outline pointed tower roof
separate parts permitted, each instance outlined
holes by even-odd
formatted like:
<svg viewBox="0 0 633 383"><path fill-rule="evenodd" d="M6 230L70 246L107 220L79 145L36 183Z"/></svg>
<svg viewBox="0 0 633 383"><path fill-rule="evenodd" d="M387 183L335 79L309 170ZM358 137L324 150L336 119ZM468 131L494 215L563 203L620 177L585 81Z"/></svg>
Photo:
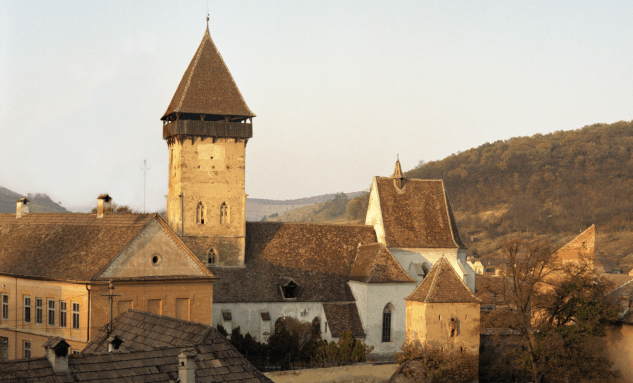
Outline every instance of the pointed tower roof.
<svg viewBox="0 0 633 383"><path fill-rule="evenodd" d="M229 70L211 38L209 31L207 26L204 36L179 85L169 106L161 120L174 113L188 113L227 116L255 117L254 113L248 108Z"/></svg>
<svg viewBox="0 0 633 383"><path fill-rule="evenodd" d="M456 272L446 258L442 257L433 267L428 274L412 294L404 299L408 301L415 301L425 303L479 303L479 301L473 294Z"/></svg>
<svg viewBox="0 0 633 383"><path fill-rule="evenodd" d="M391 178L398 179L402 179L406 178L403 173L402 170L401 165L398 158L395 165L395 169L393 174L391 177Z"/></svg>

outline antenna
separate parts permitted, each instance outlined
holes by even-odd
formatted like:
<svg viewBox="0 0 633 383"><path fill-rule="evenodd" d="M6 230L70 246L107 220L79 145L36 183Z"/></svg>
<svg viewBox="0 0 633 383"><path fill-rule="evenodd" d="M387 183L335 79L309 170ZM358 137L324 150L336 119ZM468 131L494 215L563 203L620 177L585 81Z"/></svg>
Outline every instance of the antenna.
<svg viewBox="0 0 633 383"><path fill-rule="evenodd" d="M144 174L144 182L143 201L143 212L145 215L145 205L146 187L146 171L150 169L146 166L146 160L144 160L143 168L140 168L143 170Z"/></svg>

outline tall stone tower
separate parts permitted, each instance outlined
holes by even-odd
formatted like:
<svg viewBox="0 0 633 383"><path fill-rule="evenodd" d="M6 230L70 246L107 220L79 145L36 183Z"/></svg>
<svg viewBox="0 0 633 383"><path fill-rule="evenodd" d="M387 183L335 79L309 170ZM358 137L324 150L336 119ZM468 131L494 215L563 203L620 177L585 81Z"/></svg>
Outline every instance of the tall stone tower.
<svg viewBox="0 0 633 383"><path fill-rule="evenodd" d="M167 222L193 252L206 264L220 266L244 266L246 220L245 215L246 198L245 189L245 149L247 141L252 135L252 120L255 116L247 106L231 74L212 40L208 28L181 81L172 100L163 117L163 138L167 141L169 152L169 189L167 203Z"/></svg>

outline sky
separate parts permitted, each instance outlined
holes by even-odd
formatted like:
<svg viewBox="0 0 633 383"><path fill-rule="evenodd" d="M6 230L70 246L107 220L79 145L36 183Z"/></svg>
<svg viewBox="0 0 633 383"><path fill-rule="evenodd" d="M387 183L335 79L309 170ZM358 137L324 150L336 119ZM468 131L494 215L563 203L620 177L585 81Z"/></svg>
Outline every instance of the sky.
<svg viewBox="0 0 633 383"><path fill-rule="evenodd" d="M95 205L98 194L109 193L117 203L148 211L165 210L168 181L168 152L160 120L203 36L208 9L210 33L251 110L257 115L246 151L246 191L250 198L293 199L329 193L368 190L373 176L391 176L397 154L405 170L488 142L633 119L633 2L627 1L289 1L140 1L0 1L0 185L20 193L46 193L66 207ZM144 182L143 160L148 168Z"/></svg>

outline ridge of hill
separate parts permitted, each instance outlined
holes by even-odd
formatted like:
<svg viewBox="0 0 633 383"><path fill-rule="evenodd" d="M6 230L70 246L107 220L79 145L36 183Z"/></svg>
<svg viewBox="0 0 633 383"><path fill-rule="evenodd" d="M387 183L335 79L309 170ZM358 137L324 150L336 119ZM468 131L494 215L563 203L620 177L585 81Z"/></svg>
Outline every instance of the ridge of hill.
<svg viewBox="0 0 633 383"><path fill-rule="evenodd" d="M248 221L258 221L263 218L267 218L271 216L276 217L283 215L285 212L301 208L308 206L315 205L329 201L335 198L336 193L330 193L311 197L288 200L277 200L250 198L247 198L246 209L246 217ZM365 193L363 192L353 192L344 194L349 198L353 198Z"/></svg>
<svg viewBox="0 0 633 383"><path fill-rule="evenodd" d="M31 194L30 193L25 196L30 200L29 208L30 212L37 213L65 213L69 211L59 204L54 202L48 195L40 193ZM4 187L0 186L0 213L16 213L16 201L24 196Z"/></svg>

